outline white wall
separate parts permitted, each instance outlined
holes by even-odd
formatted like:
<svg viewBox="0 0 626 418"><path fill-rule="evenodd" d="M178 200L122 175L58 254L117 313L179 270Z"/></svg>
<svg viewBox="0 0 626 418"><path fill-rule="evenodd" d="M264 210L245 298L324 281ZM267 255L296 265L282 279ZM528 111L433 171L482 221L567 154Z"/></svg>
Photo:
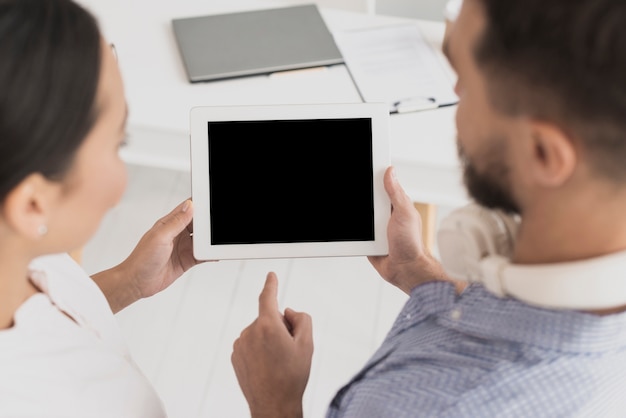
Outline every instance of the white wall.
<svg viewBox="0 0 626 418"><path fill-rule="evenodd" d="M421 19L442 21L444 20L443 11L447 0L376 0L376 13L381 14Z"/></svg>

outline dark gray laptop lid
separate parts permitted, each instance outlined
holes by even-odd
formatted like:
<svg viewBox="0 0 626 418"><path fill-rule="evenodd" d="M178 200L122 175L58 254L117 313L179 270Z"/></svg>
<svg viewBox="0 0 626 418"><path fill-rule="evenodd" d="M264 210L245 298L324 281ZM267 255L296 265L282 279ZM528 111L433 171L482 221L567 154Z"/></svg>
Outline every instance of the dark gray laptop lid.
<svg viewBox="0 0 626 418"><path fill-rule="evenodd" d="M176 19L172 21L175 35L189 80L195 82L269 73L279 71L344 63L341 54L316 5L306 5L262 10Z"/></svg>

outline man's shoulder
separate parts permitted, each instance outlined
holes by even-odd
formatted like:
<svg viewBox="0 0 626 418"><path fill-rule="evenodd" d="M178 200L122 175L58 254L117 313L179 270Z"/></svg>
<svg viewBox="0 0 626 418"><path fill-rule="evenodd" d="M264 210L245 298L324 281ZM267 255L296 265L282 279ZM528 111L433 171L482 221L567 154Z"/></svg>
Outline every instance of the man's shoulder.
<svg viewBox="0 0 626 418"><path fill-rule="evenodd" d="M401 313L392 331L381 347L352 382L336 397L329 416L351 417L388 416L400 417L413 416L416 410L425 411L428 416L506 416L520 410L523 416L571 416L586 408L596 412L600 393L605 398L626 380L626 346L624 339L625 327L621 326L622 332L616 332L625 319L620 317L603 318L572 311L554 311L537 308L515 300L495 297L480 286L470 286L461 296L450 299L449 290L439 285L430 285L416 291ZM420 307L418 302L432 304L431 308ZM621 401L607 398L607 404ZM577 396L577 402L570 401L572 396Z"/></svg>

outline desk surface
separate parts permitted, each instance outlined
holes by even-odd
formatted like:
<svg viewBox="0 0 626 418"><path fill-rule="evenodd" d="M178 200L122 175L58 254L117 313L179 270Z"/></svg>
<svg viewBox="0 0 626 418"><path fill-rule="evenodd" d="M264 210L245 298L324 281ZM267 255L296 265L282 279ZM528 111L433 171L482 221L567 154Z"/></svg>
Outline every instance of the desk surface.
<svg viewBox="0 0 626 418"><path fill-rule="evenodd" d="M206 105L317 103L361 102L360 97L345 66L339 65L319 70L280 73L204 83L189 84L173 35L171 20L175 18L283 6L287 4L261 0L216 0L209 2L193 0L78 0L96 15L106 38L116 46L130 110L129 119L129 146L122 152L128 162L176 169L189 170L189 151L188 136L190 107ZM391 116L390 124L391 161L408 193L414 200L452 206L465 203L467 199L461 180L455 142L454 107ZM321 8L321 13L331 32L355 28L371 27L407 21L399 18L374 16L363 13ZM439 50L444 28L442 23L418 21L426 39ZM452 72L441 56L443 70L449 73L452 81Z"/></svg>

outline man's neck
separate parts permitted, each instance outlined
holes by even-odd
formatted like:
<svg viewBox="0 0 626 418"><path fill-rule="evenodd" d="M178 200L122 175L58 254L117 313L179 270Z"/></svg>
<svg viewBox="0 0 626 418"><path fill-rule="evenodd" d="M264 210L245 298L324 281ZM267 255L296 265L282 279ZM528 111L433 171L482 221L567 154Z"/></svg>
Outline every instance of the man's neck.
<svg viewBox="0 0 626 418"><path fill-rule="evenodd" d="M626 250L626 190L619 193L613 188L606 187L585 193L581 192L569 199L537 199L541 202L524 210L522 220L516 241L513 262L521 264L555 263L587 259L620 251Z"/></svg>
<svg viewBox="0 0 626 418"><path fill-rule="evenodd" d="M517 264L539 264L569 262L588 259L626 250L626 192L619 192L614 189L601 187L593 191L585 193L581 192L575 199L546 199L524 212L516 242L512 261ZM626 305L613 308L588 312L599 315L608 315L626 311Z"/></svg>

